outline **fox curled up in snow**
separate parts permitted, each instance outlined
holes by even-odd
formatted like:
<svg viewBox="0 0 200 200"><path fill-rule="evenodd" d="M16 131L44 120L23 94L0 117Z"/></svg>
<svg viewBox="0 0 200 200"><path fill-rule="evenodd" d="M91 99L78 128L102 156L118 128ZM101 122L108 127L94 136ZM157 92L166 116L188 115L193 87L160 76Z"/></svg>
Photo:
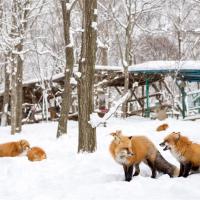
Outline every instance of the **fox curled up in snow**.
<svg viewBox="0 0 200 200"><path fill-rule="evenodd" d="M167 174L171 177L173 177L178 176L179 172L178 168L167 161L165 160L155 146L147 137L143 136L124 136L121 131L117 131L110 134L114 137L114 138L110 145L109 149L111 154L115 161L123 166L126 181L131 181L132 177L133 176L137 176L140 172L139 165L142 161L146 164L151 168L152 172L152 178L156 178L156 171L163 172L161 173ZM135 171L134 175L133 174L133 167L135 167Z"/></svg>
<svg viewBox="0 0 200 200"><path fill-rule="evenodd" d="M164 142L163 142L159 145L165 148L162 150L170 150L171 152L174 156L180 163L180 170L179 177L184 176L182 177L186 177L188 176L190 171L193 170L197 171L199 169L200 165L200 145L192 142L186 137L181 135L180 132L173 132L164 138Z"/></svg>
<svg viewBox="0 0 200 200"><path fill-rule="evenodd" d="M165 131L169 126L169 125L165 123L157 127L156 131L160 132L161 131Z"/></svg>
<svg viewBox="0 0 200 200"><path fill-rule="evenodd" d="M39 161L43 160L47 158L47 156L45 152L42 148L38 147L33 147L29 149L27 153L28 160L33 161Z"/></svg>

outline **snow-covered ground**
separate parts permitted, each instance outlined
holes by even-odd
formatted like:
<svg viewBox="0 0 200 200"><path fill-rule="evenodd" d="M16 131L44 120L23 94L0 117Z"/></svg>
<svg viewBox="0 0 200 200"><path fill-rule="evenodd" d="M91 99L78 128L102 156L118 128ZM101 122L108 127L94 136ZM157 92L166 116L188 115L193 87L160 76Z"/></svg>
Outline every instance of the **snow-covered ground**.
<svg viewBox="0 0 200 200"><path fill-rule="evenodd" d="M162 122L155 120L156 121L140 118L130 118L125 120L112 118L108 121L107 127L97 127L97 140L98 146L96 152L91 154L77 154L78 139L77 122L69 121L69 134L56 140L56 133L57 123L45 123L23 126L23 132L14 136L10 135L10 127L0 128L0 143L22 139L23 138L28 140L32 146L39 146L45 149L48 159L40 162L31 162L24 156L12 158L0 158L0 200L132 200L138 200L142 199L155 200L169 200L200 199L200 174L196 174L192 175L187 178L171 178L167 175L160 175L155 179L150 178L151 172L147 166L141 165L141 173L138 177L134 177L131 182L125 182L122 167L116 163L109 154L108 147L112 139L109 133L120 128L126 135L146 135L153 140L156 145L167 160L178 166L177 162L169 152L163 152L159 145L165 135L173 131L178 131L196 141L200 143L200 125L199 121L185 121L169 119L165 121L169 124L169 130L162 132L156 132L155 130Z"/></svg>

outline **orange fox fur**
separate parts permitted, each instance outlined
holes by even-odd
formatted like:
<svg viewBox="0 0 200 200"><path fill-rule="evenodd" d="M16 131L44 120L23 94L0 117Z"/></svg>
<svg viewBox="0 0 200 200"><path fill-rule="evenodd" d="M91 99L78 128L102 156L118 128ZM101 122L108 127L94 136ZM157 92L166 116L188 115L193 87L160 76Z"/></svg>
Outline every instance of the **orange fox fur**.
<svg viewBox="0 0 200 200"><path fill-rule="evenodd" d="M0 144L0 157L13 157L18 156L25 151L30 148L30 145L28 141L26 140L20 140L16 142L10 142L2 144Z"/></svg>
<svg viewBox="0 0 200 200"><path fill-rule="evenodd" d="M152 178L156 178L156 170L170 175L170 177L177 176L179 172L177 168L166 161L159 152L155 146L147 137L143 136L124 136L121 131L117 131L110 134L114 137L114 139L111 143L109 149L111 154L115 161L122 165L123 165L124 170L125 174L125 179L126 181L130 181L132 177L133 166L135 166L135 174L133 175L138 175L140 171L139 166L140 163L143 162L149 166L151 168L152 172Z"/></svg>
<svg viewBox="0 0 200 200"><path fill-rule="evenodd" d="M47 158L45 151L41 148L39 147L32 147L32 148L28 150L27 155L28 159L31 161L40 161Z"/></svg>
<svg viewBox="0 0 200 200"><path fill-rule="evenodd" d="M164 138L164 142L160 144L160 146L164 146L164 150L170 150L171 152L180 163L180 172L179 176L187 177L192 169L197 170L200 166L200 145L189 140L187 137L183 136L178 132L173 132Z"/></svg>
<svg viewBox="0 0 200 200"><path fill-rule="evenodd" d="M157 127L156 131L160 132L158 131L164 131L169 127L168 124L165 123Z"/></svg>

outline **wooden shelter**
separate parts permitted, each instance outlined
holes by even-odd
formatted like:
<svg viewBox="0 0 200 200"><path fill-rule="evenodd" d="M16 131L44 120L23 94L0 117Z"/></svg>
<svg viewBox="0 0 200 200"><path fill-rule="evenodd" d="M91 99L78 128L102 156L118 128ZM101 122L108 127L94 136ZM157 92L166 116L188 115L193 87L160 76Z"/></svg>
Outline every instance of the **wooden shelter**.
<svg viewBox="0 0 200 200"><path fill-rule="evenodd" d="M127 115L141 115L149 117L152 110L154 112L159 109L172 109L172 104L165 102L163 90L167 91L171 98L175 98L173 94L165 80L166 76L170 76L174 77L175 81L181 92L182 96L182 106L178 106L181 111L184 118L186 116L188 107L185 100L187 96L184 81L196 82L200 81L200 61L153 61L136 65L134 65L129 67L129 87L132 93L131 97L128 101L128 110ZM28 116L33 116L29 111L37 113L39 112L44 114L44 110L45 96L48 104L51 104L50 109L46 106L46 112L50 112L51 116L54 118L59 115L59 105L64 84L64 74L60 73L44 80L38 80L37 78L30 80L23 81L23 91L24 119ZM103 108L103 113L111 107L108 105L102 106L103 98L107 97L102 93L107 93L107 88L112 88L120 97L123 93L124 79L123 67L115 66L96 66L95 73L95 86L96 96L100 95L101 102L99 104L99 109ZM77 118L77 107L75 102L77 101L76 90L76 85L78 81L78 68L74 66L73 77L73 81L71 81L73 91L72 104L74 107L70 110L72 118ZM195 98L194 105L200 104L200 95L200 91L198 94L189 95ZM0 110L2 109L3 95L3 90L0 94ZM51 107L53 104L55 100L55 109ZM37 111L32 107L37 106ZM96 105L96 110L98 107L98 102ZM151 101L155 102L152 106ZM112 92L108 95L112 96ZM200 106L198 108L200 112ZM52 111L57 113L51 113Z"/></svg>

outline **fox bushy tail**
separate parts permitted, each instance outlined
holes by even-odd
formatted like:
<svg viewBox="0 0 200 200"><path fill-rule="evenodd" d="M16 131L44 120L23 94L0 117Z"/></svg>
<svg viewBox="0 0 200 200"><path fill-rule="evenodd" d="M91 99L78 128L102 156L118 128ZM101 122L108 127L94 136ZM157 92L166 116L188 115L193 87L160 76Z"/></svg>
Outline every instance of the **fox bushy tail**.
<svg viewBox="0 0 200 200"><path fill-rule="evenodd" d="M166 160L163 157L159 151L157 151L155 162L155 166L157 170L165 174L167 174L171 177L177 177L179 174L179 169L177 167L170 163Z"/></svg>

